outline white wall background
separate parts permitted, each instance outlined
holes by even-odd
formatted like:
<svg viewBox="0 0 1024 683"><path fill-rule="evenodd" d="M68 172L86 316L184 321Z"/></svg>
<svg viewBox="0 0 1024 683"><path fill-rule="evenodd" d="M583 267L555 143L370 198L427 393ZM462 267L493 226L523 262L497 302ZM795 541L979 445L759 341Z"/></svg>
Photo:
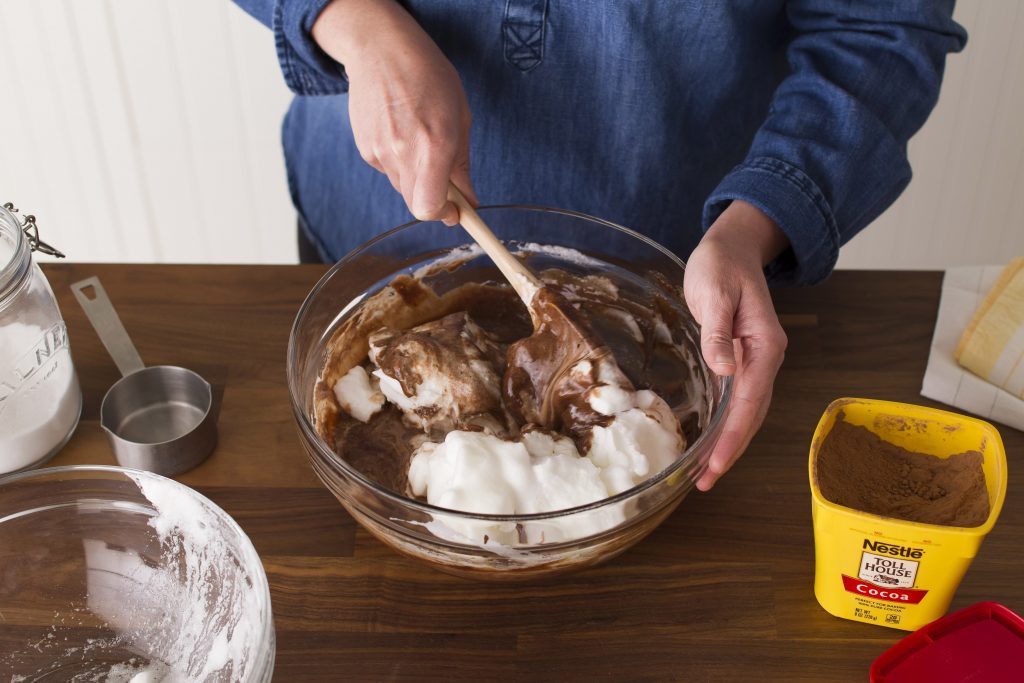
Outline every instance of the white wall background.
<svg viewBox="0 0 1024 683"><path fill-rule="evenodd" d="M37 215L42 237L78 261L187 262L294 262L297 258L294 225L279 142L279 125L290 98L278 69L271 32L226 0L0 0L0 71L4 102L0 109L0 196Z"/></svg>
<svg viewBox="0 0 1024 683"><path fill-rule="evenodd" d="M839 266L850 268L915 268L940 269L956 265L1003 264L1016 255L1024 255L1024 3L1019 0L959 0L954 16L970 33L966 50L949 58L939 104L908 148L915 179L897 202L842 250Z"/></svg>
<svg viewBox="0 0 1024 683"><path fill-rule="evenodd" d="M271 33L227 0L0 0L0 197L38 215L44 237L77 261L294 263L294 223L279 144L279 124L290 98L278 71ZM844 249L839 265L860 268L942 268L954 265L1006 262L1013 254L1024 254L1024 28L1024 2L1017 0L960 0L955 14L971 35L967 51L949 58L945 86L937 109L909 147L916 180L892 208Z"/></svg>

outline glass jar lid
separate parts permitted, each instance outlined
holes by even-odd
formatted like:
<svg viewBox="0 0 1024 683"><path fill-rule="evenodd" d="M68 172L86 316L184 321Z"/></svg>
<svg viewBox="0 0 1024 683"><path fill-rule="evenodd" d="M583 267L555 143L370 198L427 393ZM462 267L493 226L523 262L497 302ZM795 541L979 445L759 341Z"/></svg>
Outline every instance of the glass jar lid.
<svg viewBox="0 0 1024 683"><path fill-rule="evenodd" d="M30 214L19 216L19 211L11 202L0 205L0 303L16 291L28 272L31 264L31 253L36 252L61 258L66 255L40 239L35 216Z"/></svg>
<svg viewBox="0 0 1024 683"><path fill-rule="evenodd" d="M36 217L31 214L24 214L20 222L15 214L20 212L11 201L3 204L3 209L9 214L9 218L14 224L18 225L28 240L29 248L33 251L60 258L65 258L64 254L54 247L43 241L39 237L38 227L36 223Z"/></svg>

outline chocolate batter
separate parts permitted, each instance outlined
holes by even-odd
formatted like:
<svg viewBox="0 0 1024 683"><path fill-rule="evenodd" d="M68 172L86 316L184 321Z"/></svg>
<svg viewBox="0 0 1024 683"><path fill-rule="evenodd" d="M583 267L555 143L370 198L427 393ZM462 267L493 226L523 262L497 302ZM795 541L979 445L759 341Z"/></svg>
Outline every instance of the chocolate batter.
<svg viewBox="0 0 1024 683"><path fill-rule="evenodd" d="M817 482L823 497L831 502L854 509L887 517L938 525L972 527L982 525L989 516L989 503L982 466L983 456L978 451L970 451L945 458L910 451L883 440L866 428L845 422L841 413L834 426L821 445L815 465Z"/></svg>
<svg viewBox="0 0 1024 683"><path fill-rule="evenodd" d="M405 424L401 411L392 405L387 405L368 422L363 423L342 413L343 418L338 421L334 441L336 450L356 469L371 479L394 491L405 492L408 485L408 467L414 450L413 439L422 432Z"/></svg>
<svg viewBox="0 0 1024 683"><path fill-rule="evenodd" d="M468 283L440 297L420 281L403 275L362 304L331 338L328 360L316 390L317 429L340 456L369 477L398 492L406 493L408 460L425 431L409 424L392 404L363 424L338 408L331 386L355 364L367 364L366 353L372 343L380 367L403 384L418 385L424 371L437 371L453 378L451 393L458 396L457 409L447 410L438 431L480 429L480 415L492 417L488 430L513 437L523 428L561 431L575 438L583 453L588 427L606 420L578 398L587 385L596 383L605 357L626 387L653 390L665 399L681 422L688 443L699 437L705 407L705 372L694 354L693 340L687 337L683 318L658 290L648 290L646 299L624 294L605 277L575 277L559 270L540 273L547 286L541 305L559 305L587 335L585 347L593 352L591 376L569 378L542 365L550 355L544 345L565 343L559 329L547 329L548 336L534 337L530 314L509 285ZM499 377L505 374L500 395L491 394L468 369L471 361L494 366ZM536 372L549 373L556 381L533 392ZM480 327L483 338L474 332L472 344L466 342L466 328ZM584 357L570 349L562 358ZM444 434L426 433L434 441Z"/></svg>
<svg viewBox="0 0 1024 683"><path fill-rule="evenodd" d="M504 349L493 336L475 324L464 310L421 325L412 330L396 331L385 327L370 337L371 350L381 349L375 356L376 363L385 373L399 381L407 397L413 395L426 375L447 377L446 388L456 397L449 410L442 415L436 406L417 409L417 417L430 437L442 439L447 432L473 422L479 416L488 416L502 423L504 419L500 395L497 391L499 369L503 363Z"/></svg>

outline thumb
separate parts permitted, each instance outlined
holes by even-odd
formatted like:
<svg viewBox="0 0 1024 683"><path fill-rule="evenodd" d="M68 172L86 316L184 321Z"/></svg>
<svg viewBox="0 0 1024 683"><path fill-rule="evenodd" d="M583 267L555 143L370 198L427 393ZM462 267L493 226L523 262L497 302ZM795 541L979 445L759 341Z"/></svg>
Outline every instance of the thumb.
<svg viewBox="0 0 1024 683"><path fill-rule="evenodd" d="M736 307L735 302L727 298L718 298L706 302L700 309L701 343L702 353L707 364L718 375L733 375L737 366L733 339L733 330Z"/></svg>

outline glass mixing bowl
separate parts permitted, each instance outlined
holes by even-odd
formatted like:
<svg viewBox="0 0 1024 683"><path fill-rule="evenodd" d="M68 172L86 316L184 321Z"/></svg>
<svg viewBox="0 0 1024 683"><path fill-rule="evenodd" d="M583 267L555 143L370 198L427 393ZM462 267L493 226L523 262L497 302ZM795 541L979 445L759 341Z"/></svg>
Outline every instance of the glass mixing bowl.
<svg viewBox="0 0 1024 683"><path fill-rule="evenodd" d="M151 473L115 467L75 466L44 469L0 478L0 681L230 681L265 682L270 680L276 650L268 584L260 559L247 536L227 513L188 487Z"/></svg>
<svg viewBox="0 0 1024 683"><path fill-rule="evenodd" d="M604 274L631 291L656 291L675 305L683 319L687 346L698 365L705 396L699 408L699 435L669 468L622 494L587 505L548 513L523 515L489 515L468 513L436 507L383 487L353 468L318 435L314 425L314 387L325 361L327 343L337 326L347 319L364 299L379 291L398 275L432 271L424 280L439 294L470 281L501 281L500 274L461 229L434 222L412 222L387 232L345 256L317 283L301 306L291 332L287 361L287 376L293 411L302 443L319 478L363 527L389 546L449 573L485 579L516 580L579 569L612 558L647 535L677 506L703 472L721 431L732 379L713 375L699 354L699 330L682 301L684 263L668 250L632 230L578 213L527 206L498 206L479 209L482 217L512 250L524 252L527 265L537 272L553 266L577 275ZM552 245L552 235L558 236L552 248L538 249L537 244ZM447 267L427 267L439 261Z"/></svg>

